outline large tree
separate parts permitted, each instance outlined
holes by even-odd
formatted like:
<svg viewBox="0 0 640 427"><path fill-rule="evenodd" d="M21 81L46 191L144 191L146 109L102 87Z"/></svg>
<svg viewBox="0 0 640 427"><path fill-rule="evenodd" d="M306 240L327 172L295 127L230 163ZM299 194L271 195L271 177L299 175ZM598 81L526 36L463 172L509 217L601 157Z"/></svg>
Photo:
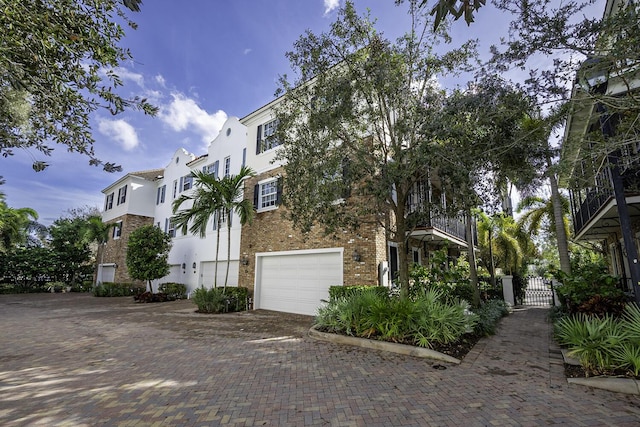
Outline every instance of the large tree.
<svg viewBox="0 0 640 427"><path fill-rule="evenodd" d="M90 123L90 114L99 109L104 109L115 115L127 109L141 110L153 115L158 110L141 97L127 98L118 94L118 87L123 84L116 71L118 66L132 58L130 52L119 44L125 33L119 22L134 29L137 25L127 17L126 8L137 12L142 0L0 0L0 26L2 33L0 40L0 155L9 156L16 149L35 149L48 157L52 152L52 143L66 146L67 150L88 156L92 165L101 165L107 171L120 171L119 167L112 163L95 158ZM48 163L37 159L33 165L35 170L43 170Z"/></svg>
<svg viewBox="0 0 640 427"><path fill-rule="evenodd" d="M168 255L171 248L171 239L168 234L164 232L159 228L153 225L146 225L136 229L130 234L127 246L126 259L126 263L129 274L133 279L142 280L147 282L150 292L153 292L152 280L159 279L169 274L170 268L168 261Z"/></svg>
<svg viewBox="0 0 640 427"><path fill-rule="evenodd" d="M286 53L297 76L293 82L284 77L280 81L284 96L275 111L279 122L277 136L282 144L279 156L286 161L283 200L290 212L290 217L302 231L307 231L315 224L321 224L327 233L335 234L346 228L355 228L367 222L383 227L389 239L397 244L399 257L399 279L404 295L408 292L408 267L406 247L411 225L407 220L407 206L415 185L428 179L435 148L440 142L434 125L439 120L444 93L438 86L437 79L449 73L466 69L474 51L472 43L442 54L435 53L435 45L440 39L431 34L428 18L415 1L409 1L412 24L410 31L393 44L377 32L368 16L358 16L351 2L347 2L328 32L318 35L308 32L295 43L293 51ZM428 210L412 212L413 217L428 215Z"/></svg>

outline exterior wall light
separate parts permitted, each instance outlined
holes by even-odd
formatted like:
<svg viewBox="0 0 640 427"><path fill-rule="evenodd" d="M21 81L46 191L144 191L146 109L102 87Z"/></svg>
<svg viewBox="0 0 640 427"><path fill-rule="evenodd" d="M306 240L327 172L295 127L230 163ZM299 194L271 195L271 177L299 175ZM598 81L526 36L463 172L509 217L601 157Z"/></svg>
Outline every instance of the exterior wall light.
<svg viewBox="0 0 640 427"><path fill-rule="evenodd" d="M182 266L182 270L186 270L186 263L182 263L181 268Z"/></svg>
<svg viewBox="0 0 640 427"><path fill-rule="evenodd" d="M195 270L197 266L196 262L193 262L192 267L194 270Z"/></svg>
<svg viewBox="0 0 640 427"><path fill-rule="evenodd" d="M352 256L352 259L356 262L360 262L361 260L361 256L358 252L357 249L354 249Z"/></svg>
<svg viewBox="0 0 640 427"><path fill-rule="evenodd" d="M249 264L249 260L248 257L244 256L243 256L241 260L242 261L240 261L243 266L247 266Z"/></svg>

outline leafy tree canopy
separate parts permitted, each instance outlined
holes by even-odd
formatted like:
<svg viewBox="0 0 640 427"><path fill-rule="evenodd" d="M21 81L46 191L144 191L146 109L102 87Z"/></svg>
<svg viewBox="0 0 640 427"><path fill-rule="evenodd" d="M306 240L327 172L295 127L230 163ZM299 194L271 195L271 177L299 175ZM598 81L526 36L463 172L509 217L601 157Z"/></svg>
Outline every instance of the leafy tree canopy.
<svg viewBox="0 0 640 427"><path fill-rule="evenodd" d="M329 32L319 35L308 33L302 36L287 55L298 78L291 83L286 77L281 79L281 90L285 95L275 111L279 121L277 136L282 144L278 155L286 161L283 201L290 210L291 219L304 231L319 222L329 234L368 222L385 228L390 238L398 243L400 258L400 282L406 284L408 276L405 247L407 234L406 207L415 185L427 179L441 140L436 123L440 120L445 93L437 84L438 77L470 68L469 63L476 53L472 42L442 54L436 53L435 47L441 38L430 35L428 16L411 1L412 31L393 43L385 39L377 32L368 16L358 16L351 1L346 3ZM386 221L390 213L394 219Z"/></svg>
<svg viewBox="0 0 640 427"><path fill-rule="evenodd" d="M155 114L158 109L142 98L136 97L128 99L118 95L117 90L123 83L114 70L122 63L132 58L129 51L118 44L125 33L118 20L135 29L136 24L127 17L125 10L139 11L140 0L1 0L0 26L2 33L0 40L0 153L5 157L13 154L14 148L34 149L47 156L53 152L51 143L63 145L70 151L87 155L91 165L101 165L106 171L120 171L121 167L109 162L104 162L94 156L93 141L89 119L91 113L101 108L115 115L128 109L141 110L148 114ZM49 165L38 159L32 166L38 172Z"/></svg>

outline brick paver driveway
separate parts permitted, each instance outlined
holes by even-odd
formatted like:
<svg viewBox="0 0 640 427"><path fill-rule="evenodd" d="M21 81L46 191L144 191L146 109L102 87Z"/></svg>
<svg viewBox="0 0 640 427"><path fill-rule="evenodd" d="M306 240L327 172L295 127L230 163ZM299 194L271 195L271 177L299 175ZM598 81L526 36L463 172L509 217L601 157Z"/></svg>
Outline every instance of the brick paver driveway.
<svg viewBox="0 0 640 427"><path fill-rule="evenodd" d="M502 321L498 335L481 341L460 366L446 366L421 359L316 342L305 336L312 318L259 311L237 315L209 316L195 314L191 301L138 305L128 298L104 299L74 293L16 296L0 296L0 425L92 426L175 425L289 425L380 426L462 425L467 426L508 425L640 425L640 398L565 384L556 351L550 351L549 326L544 320L546 312L538 308L517 312Z"/></svg>

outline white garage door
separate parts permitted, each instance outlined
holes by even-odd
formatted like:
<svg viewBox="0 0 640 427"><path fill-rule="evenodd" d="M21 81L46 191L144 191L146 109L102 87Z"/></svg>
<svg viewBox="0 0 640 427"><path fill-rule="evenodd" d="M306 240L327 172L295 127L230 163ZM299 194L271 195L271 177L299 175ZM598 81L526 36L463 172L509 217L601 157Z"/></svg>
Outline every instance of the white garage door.
<svg viewBox="0 0 640 427"><path fill-rule="evenodd" d="M202 262L201 278L201 282L200 284L207 288L211 288L214 286L215 268L215 261L211 262ZM239 268L239 262L236 260L231 260L229 267L229 273L227 285L236 287L238 284ZM225 282L226 268L227 264L226 260L219 260L218 264L217 279L217 286L220 287L224 286Z"/></svg>
<svg viewBox="0 0 640 427"><path fill-rule="evenodd" d="M343 248L333 248L311 251L294 251L257 254L255 297L255 307L257 308L301 314L314 315L322 300L329 300L329 286L343 285Z"/></svg>

